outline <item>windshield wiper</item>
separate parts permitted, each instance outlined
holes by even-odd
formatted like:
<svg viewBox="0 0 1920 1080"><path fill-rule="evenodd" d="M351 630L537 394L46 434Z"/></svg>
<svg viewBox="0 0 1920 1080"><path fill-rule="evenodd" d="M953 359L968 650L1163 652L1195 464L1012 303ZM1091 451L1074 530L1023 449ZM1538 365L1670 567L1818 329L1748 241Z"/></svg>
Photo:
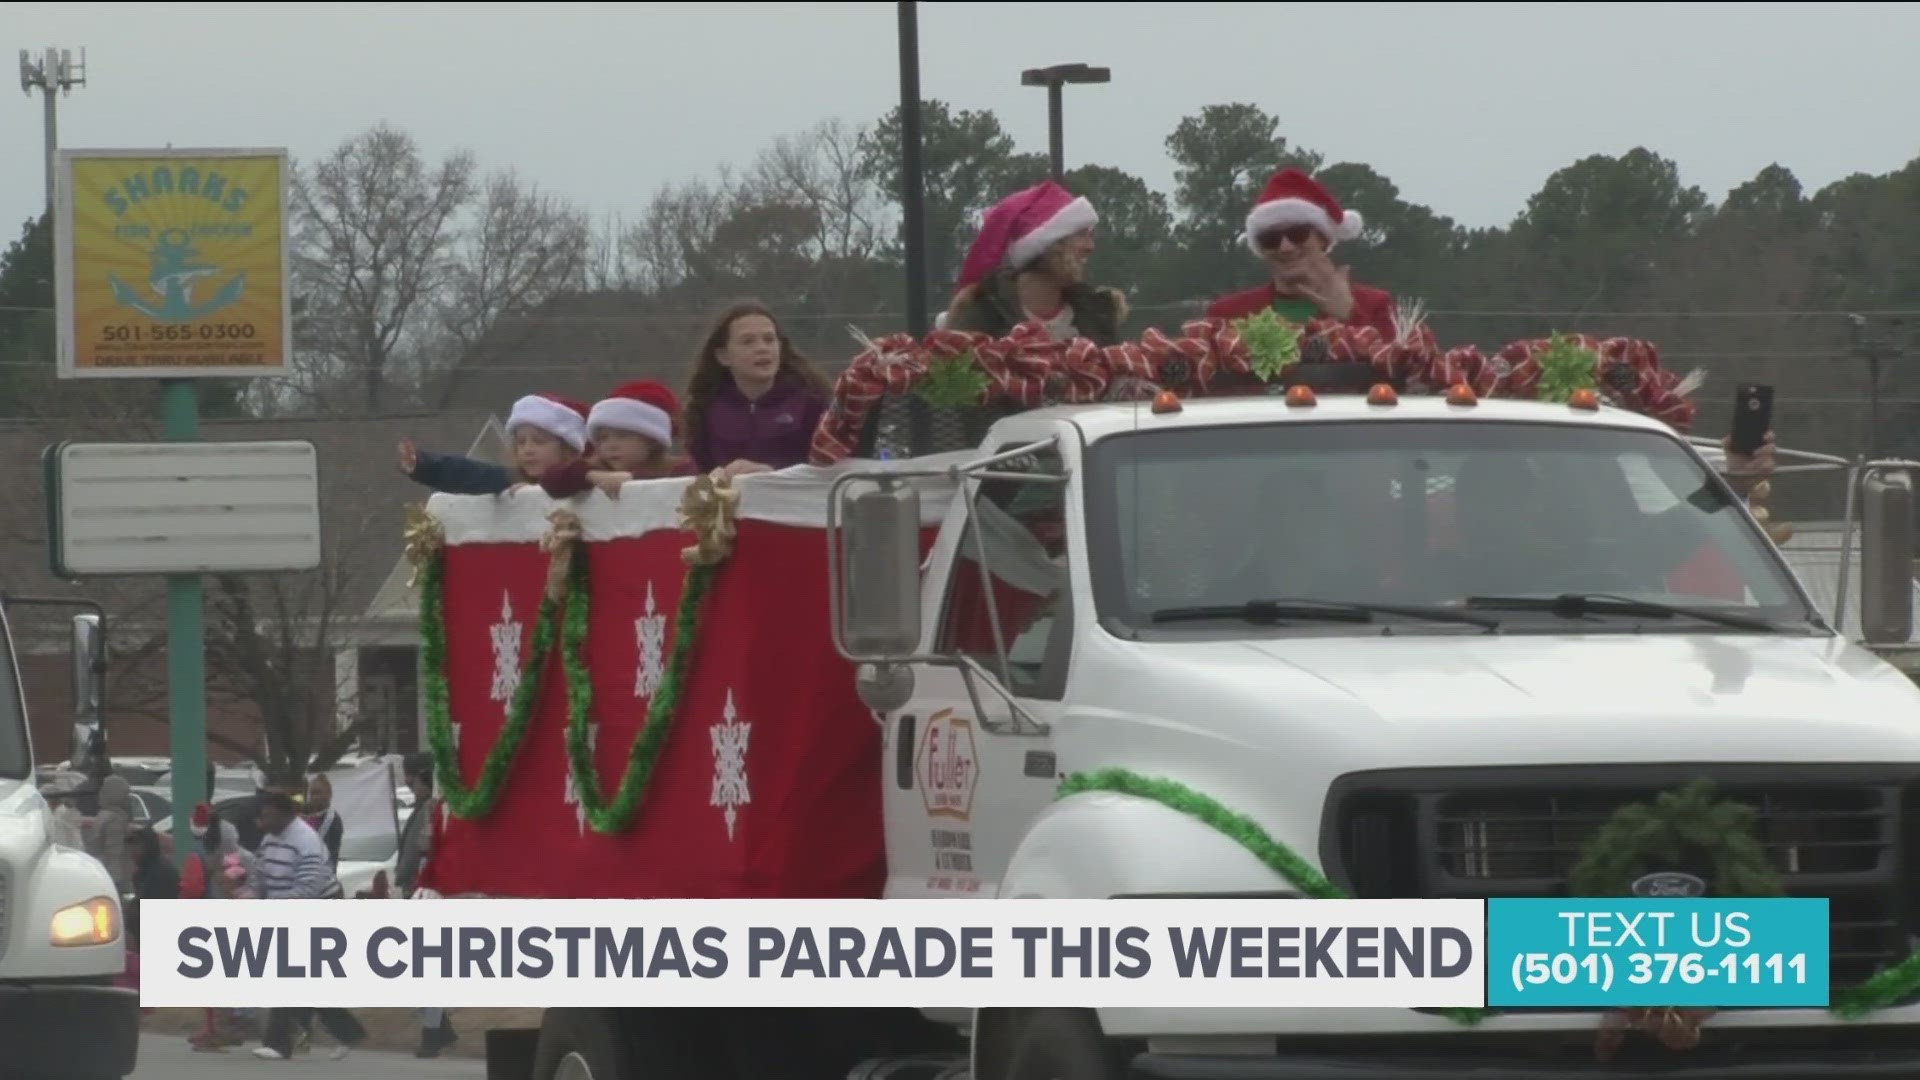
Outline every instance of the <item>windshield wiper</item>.
<svg viewBox="0 0 1920 1080"><path fill-rule="evenodd" d="M1468 598L1467 606L1481 610L1526 612L1531 611L1547 612L1563 618L1578 618L1590 615L1612 615L1654 618L1686 617L1735 628L1760 631L1776 631L1781 628L1776 624L1758 617L1702 608L1671 605L1602 593L1567 593L1552 597L1501 596L1477 596Z"/></svg>
<svg viewBox="0 0 1920 1080"><path fill-rule="evenodd" d="M1499 626L1499 620L1454 608L1435 605L1407 605L1355 602L1284 599L1259 599L1236 605L1199 606L1162 609L1152 612L1150 618L1155 623L1215 619L1239 619L1254 623L1284 622L1289 620L1361 623L1373 623L1376 613L1430 621L1478 626L1492 631Z"/></svg>

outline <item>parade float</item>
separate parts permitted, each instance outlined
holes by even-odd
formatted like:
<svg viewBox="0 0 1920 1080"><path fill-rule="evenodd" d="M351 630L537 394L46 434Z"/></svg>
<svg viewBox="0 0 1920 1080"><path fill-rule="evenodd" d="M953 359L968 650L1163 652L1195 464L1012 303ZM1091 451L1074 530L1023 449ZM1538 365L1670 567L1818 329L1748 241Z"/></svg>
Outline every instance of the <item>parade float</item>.
<svg viewBox="0 0 1920 1080"><path fill-rule="evenodd" d="M1692 499L1712 468L1685 440L1698 379L1665 369L1648 341L1560 333L1495 350L1441 348L1412 312L1393 336L1331 323L1296 326L1268 313L1232 323L1207 319L1116 346L1051 341L1034 325L1000 338L956 332L863 339L815 436L812 464L765 475L643 481L562 504L531 490L500 497L435 496L409 527L421 601L426 712L441 796L424 883L437 894L530 897L784 897L1234 895L1525 895L1539 887L1630 893L1649 872L1697 875L1717 895L1834 895L1834 1008L1732 1016L1659 1008L1587 1019L1587 1056L1612 1057L1632 1029L1697 1054L1715 1023L1768 1050L1781 1078L1816 1068L1794 1046L1846 1022L1896 1034L1920 1022L1920 962L1907 945L1920 920L1901 883L1918 853L1890 839L1920 799L1920 690L1874 656L1818 624L1776 633L1734 609L1677 633L1586 636L1578 624L1497 636L1431 636L1490 624L1484 614L1400 603L1344 610L1359 637L1287 637L1284 655L1262 636L1301 610L1246 629L1246 652L1118 632L1067 574L1113 575L1094 521L1112 522L1095 453L1143 434L1260 428L1305 446L1332 426L1410 421L1433 430L1529 431L1536 444L1602 431L1694 471ZM1370 1046L1310 1053L1329 1067L1405 1065L1394 1042L1478 1031L1486 1061L1502 1060L1501 1038L1550 1046L1569 1028L1564 1016L1247 1010L929 1016L963 1039L980 1080L1105 1075L1116 1048L1176 1034L1186 1049L1135 1058L1136 1075L1270 1075L1232 1049L1250 1035L1377 1035ZM541 1032L500 1033L498 1075L640 1075L672 1039L752 1041L759 1021L714 1027L611 1009L551 1012ZM1751 506L1712 525L1735 595L1777 589L1788 607L1815 611L1771 544L1787 532ZM1479 852L1489 866L1518 860L1527 875L1439 873L1447 840L1429 818L1360 822L1409 800L1458 810L1515 847ZM1463 513L1445 488L1426 487L1438 521L1422 544L1461 543ZM842 561L845 551L896 551L906 541L917 558L869 572ZM1668 618L1652 605L1600 606L1580 617ZM840 500L856 478L886 497L862 510ZM1023 651L1039 682L1015 682L1012 656ZM817 1075L842 1075L857 1062L827 1055ZM916 1049L876 1038L862 1058ZM1584 807L1576 822L1552 808L1570 793ZM1820 800L1839 800L1853 816L1835 825ZM1822 870L1780 861L1784 844Z"/></svg>

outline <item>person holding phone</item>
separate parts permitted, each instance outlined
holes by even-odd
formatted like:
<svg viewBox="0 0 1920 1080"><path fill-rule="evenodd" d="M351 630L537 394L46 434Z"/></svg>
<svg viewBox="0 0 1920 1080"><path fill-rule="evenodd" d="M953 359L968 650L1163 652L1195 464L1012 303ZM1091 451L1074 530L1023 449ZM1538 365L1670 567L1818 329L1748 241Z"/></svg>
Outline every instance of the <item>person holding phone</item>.
<svg viewBox="0 0 1920 1080"><path fill-rule="evenodd" d="M1772 426L1773 386L1758 384L1742 384L1736 389L1734 415L1731 432L1721 441L1726 457L1724 472L1735 491L1750 501L1757 486L1771 477L1776 467L1776 441Z"/></svg>

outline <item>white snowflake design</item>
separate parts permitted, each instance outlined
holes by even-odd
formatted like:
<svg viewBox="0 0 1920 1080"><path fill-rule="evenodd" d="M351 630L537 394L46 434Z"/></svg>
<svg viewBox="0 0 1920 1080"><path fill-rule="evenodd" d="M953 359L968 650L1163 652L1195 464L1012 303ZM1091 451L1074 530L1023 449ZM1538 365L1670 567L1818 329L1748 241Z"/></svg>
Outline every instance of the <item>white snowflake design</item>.
<svg viewBox="0 0 1920 1080"><path fill-rule="evenodd" d="M737 808L750 803L746 763L751 724L738 722L731 690L729 688L722 722L714 723L710 728L715 767L710 805L723 808L729 839L733 839L738 815Z"/></svg>
<svg viewBox="0 0 1920 1080"><path fill-rule="evenodd" d="M574 806L576 818L580 834L584 836L587 826L587 811L580 796L580 790L571 765L570 748L567 756L568 764L563 798L566 805ZM598 722L588 722L586 733L590 761L597 747Z"/></svg>
<svg viewBox="0 0 1920 1080"><path fill-rule="evenodd" d="M490 696L492 700L510 704L518 687L520 676L520 656L523 625L514 618L509 596L504 590L500 621L489 628L494 655L494 669L492 687Z"/></svg>
<svg viewBox="0 0 1920 1080"><path fill-rule="evenodd" d="M645 615L635 621L639 652L634 696L650 700L657 691L664 677L664 642L666 618L657 612L653 586L649 580L645 604Z"/></svg>

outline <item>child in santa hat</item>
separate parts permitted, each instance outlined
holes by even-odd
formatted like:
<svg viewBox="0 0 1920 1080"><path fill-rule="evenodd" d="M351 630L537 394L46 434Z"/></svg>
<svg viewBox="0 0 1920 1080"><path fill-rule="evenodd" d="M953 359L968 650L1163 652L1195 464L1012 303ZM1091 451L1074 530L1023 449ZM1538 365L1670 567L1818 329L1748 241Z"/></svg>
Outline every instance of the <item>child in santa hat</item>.
<svg viewBox="0 0 1920 1080"><path fill-rule="evenodd" d="M1091 287L1086 283L1087 261L1094 247L1093 230L1100 220L1091 202L1050 180L1006 197L988 212L964 262L954 301L938 321L940 328L1004 336L1019 324L1037 320L1045 325L1054 341L1085 337L1103 346L1116 344L1127 310L1124 295L1116 289Z"/></svg>
<svg viewBox="0 0 1920 1080"><path fill-rule="evenodd" d="M513 446L516 467L512 469L462 456L420 453L409 438L399 443L399 465L403 474L436 491L452 494L498 494L539 483L545 473L579 459L589 452L587 433L587 406L559 395L535 393L516 400L508 419L507 430Z"/></svg>
<svg viewBox="0 0 1920 1080"><path fill-rule="evenodd" d="M1287 167L1272 175L1246 220L1245 240L1252 252L1268 266L1271 278L1266 284L1218 299L1205 310L1208 318L1236 319L1269 309L1300 325L1326 317L1354 326L1372 326L1390 340L1396 338L1393 297L1386 291L1350 282L1348 268L1335 265L1328 254L1336 242L1358 238L1362 232L1362 216L1341 206L1323 186L1299 169Z"/></svg>
<svg viewBox="0 0 1920 1080"><path fill-rule="evenodd" d="M587 428L595 453L545 473L540 485L551 498L567 498L597 487L611 498L617 498L622 485L633 480L692 474L691 463L671 453L679 426L679 404L671 390L656 381L642 380L623 384L593 406L588 415Z"/></svg>

